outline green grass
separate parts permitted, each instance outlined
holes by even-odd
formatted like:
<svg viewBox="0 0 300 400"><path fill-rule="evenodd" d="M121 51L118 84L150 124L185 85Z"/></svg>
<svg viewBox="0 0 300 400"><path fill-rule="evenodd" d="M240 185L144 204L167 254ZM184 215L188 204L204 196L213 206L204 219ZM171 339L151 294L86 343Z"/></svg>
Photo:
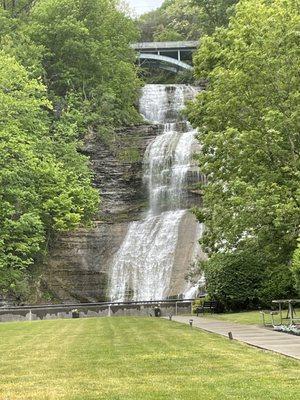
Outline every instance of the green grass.
<svg viewBox="0 0 300 400"><path fill-rule="evenodd" d="M46 400L50 399L91 400L217 400L225 399L252 400L294 399L299 398L300 388L299 372L300 365L298 361L278 355L266 352L173 322L151 318L104 318L98 319L63 320L0 324L0 400Z"/></svg>
<svg viewBox="0 0 300 400"><path fill-rule="evenodd" d="M259 311L252 311L248 312L231 313L217 314L211 314L205 313L205 317L216 319L223 321L233 322L237 323L246 324L258 325L262 325L262 319L260 314ZM266 321L270 323L270 317L266 315Z"/></svg>
<svg viewBox="0 0 300 400"><path fill-rule="evenodd" d="M246 312L232 313L217 314L213 314L205 313L205 317L211 318L223 321L233 322L243 324L259 325L263 325L261 316L259 311L250 311ZM280 324L280 316L275 314L274 318L275 324ZM271 323L271 318L269 314L265 316L266 323ZM283 317L285 318L287 314L287 310L283 310ZM283 324L289 324L289 320L283 320ZM296 311L298 316L300 316L300 309Z"/></svg>

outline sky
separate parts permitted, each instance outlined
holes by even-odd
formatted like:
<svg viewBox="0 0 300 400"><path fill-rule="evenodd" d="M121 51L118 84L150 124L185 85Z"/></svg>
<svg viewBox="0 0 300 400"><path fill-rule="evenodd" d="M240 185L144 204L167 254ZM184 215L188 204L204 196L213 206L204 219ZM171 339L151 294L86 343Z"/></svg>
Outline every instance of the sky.
<svg viewBox="0 0 300 400"><path fill-rule="evenodd" d="M140 15L144 13L152 10L159 7L163 2L163 0L126 0L132 8L136 11L138 15Z"/></svg>

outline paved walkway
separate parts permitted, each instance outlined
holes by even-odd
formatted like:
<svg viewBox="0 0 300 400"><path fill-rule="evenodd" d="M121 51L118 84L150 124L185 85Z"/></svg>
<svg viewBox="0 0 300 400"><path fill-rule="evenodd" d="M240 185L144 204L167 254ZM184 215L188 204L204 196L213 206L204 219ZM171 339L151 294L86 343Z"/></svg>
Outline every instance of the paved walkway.
<svg viewBox="0 0 300 400"><path fill-rule="evenodd" d="M295 358L300 360L300 337L288 334L273 331L265 328L252 325L245 325L233 323L200 317L173 316L173 320L180 323L189 324L189 320L193 318L193 326L209 332L219 334L228 337L228 333L232 332L234 339L262 349L273 351L287 356Z"/></svg>

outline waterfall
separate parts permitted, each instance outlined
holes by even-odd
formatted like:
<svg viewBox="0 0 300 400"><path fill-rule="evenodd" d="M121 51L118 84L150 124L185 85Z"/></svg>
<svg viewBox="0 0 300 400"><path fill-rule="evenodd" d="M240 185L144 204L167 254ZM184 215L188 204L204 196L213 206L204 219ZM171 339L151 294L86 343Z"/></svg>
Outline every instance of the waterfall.
<svg viewBox="0 0 300 400"><path fill-rule="evenodd" d="M145 171L144 180L148 184L150 201L150 214L156 214L164 210L180 208L180 201L184 193L184 186L187 173L191 168L191 161L192 147L195 141L195 131L191 130L183 133L176 131L176 124L166 124L164 133L158 137L147 149L144 158Z"/></svg>
<svg viewBox="0 0 300 400"><path fill-rule="evenodd" d="M192 99L198 89L185 85L146 85L143 89L140 101L140 111L144 118L152 122L164 124L164 132L155 139L148 147L144 156L144 183L148 187L149 197L149 209L144 219L131 223L124 241L114 258L111 269L110 290L110 298L115 301L123 301L128 299L136 301L145 300L159 300L176 293L170 292L173 281L177 281L177 289L191 294L191 285L187 285L184 276L188 269L189 265L197 256L199 251L198 240L203 229L196 221L187 210L188 191L186 187L188 183L187 177L190 172L198 179L200 175L198 169L192 159L193 149L198 146L195 137L196 133L188 122L182 120L180 113L187 99ZM176 269L178 277L173 276Z"/></svg>

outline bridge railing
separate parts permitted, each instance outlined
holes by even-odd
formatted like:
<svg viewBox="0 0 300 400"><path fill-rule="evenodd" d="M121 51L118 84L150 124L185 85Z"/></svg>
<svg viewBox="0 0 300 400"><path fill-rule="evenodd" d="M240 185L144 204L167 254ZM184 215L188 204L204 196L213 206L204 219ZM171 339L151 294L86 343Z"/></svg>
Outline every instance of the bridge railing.
<svg viewBox="0 0 300 400"><path fill-rule="evenodd" d="M147 42L133 43L130 47L136 50L155 50L178 49L186 50L189 49L194 50L199 46L199 42L197 41L168 41L164 42Z"/></svg>

